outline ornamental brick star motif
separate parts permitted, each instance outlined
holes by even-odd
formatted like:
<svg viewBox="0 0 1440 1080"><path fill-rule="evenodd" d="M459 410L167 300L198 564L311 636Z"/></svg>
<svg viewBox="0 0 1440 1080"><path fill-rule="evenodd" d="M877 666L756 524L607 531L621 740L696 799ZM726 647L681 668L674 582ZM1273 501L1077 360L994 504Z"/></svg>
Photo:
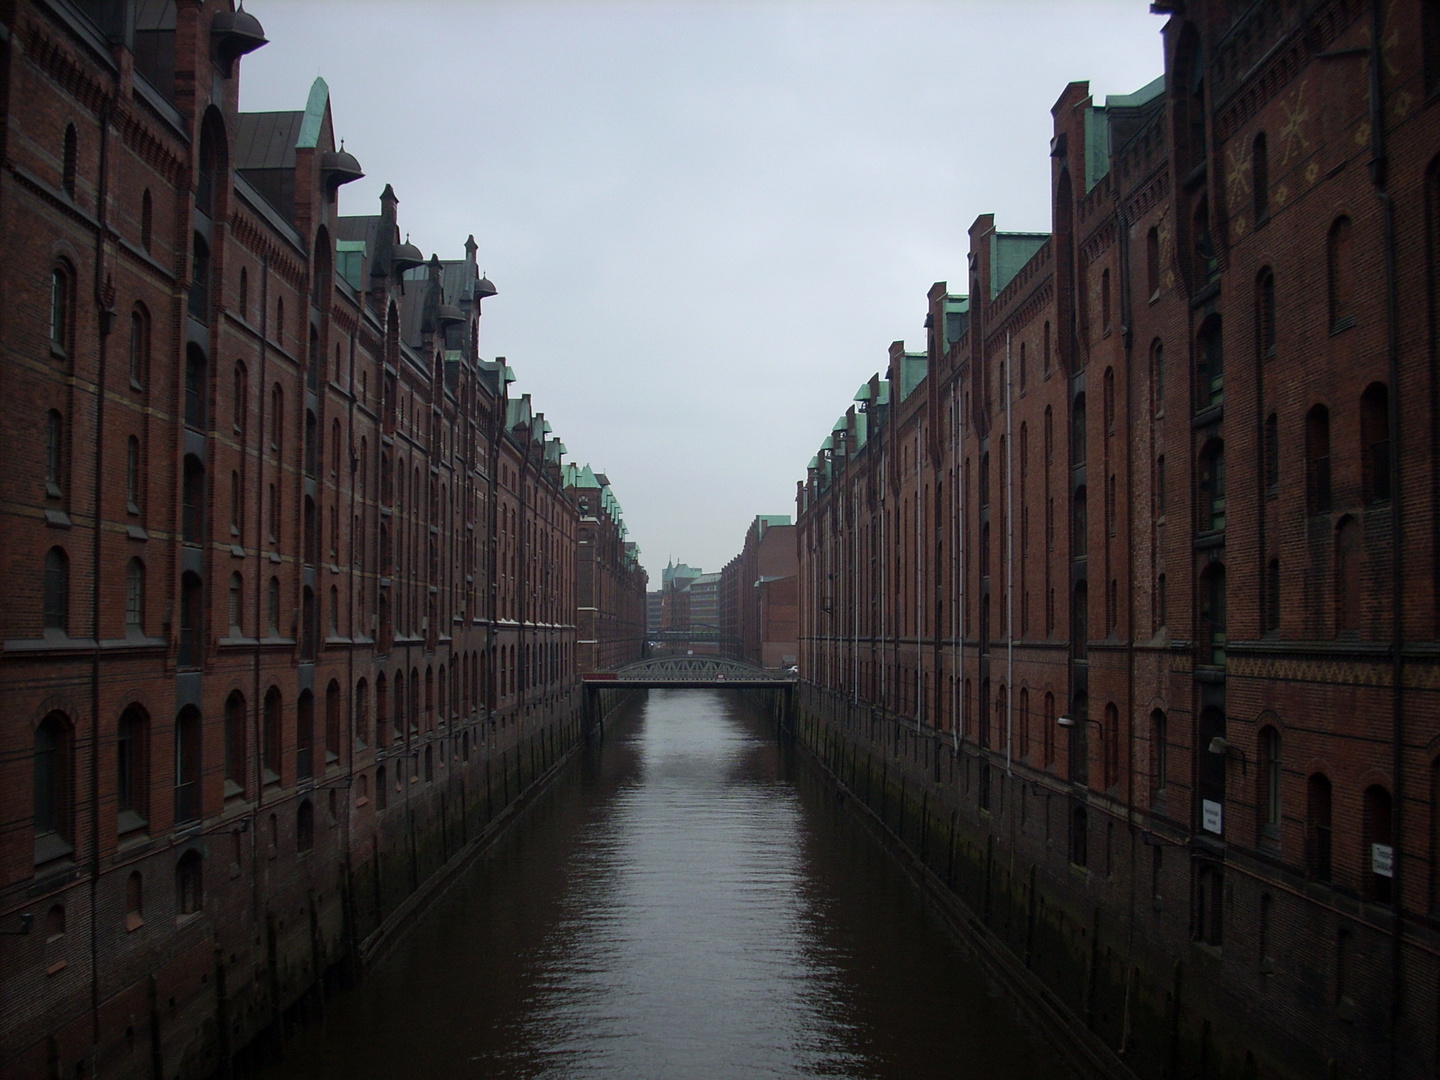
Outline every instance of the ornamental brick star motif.
<svg viewBox="0 0 1440 1080"><path fill-rule="evenodd" d="M1285 122L1280 129L1279 134L1283 150L1281 166L1288 164L1292 156L1303 150L1308 150L1310 145L1304 133L1304 127L1310 118L1307 105L1301 100L1305 89L1304 81L1288 100L1283 100L1281 104L1286 116Z"/></svg>

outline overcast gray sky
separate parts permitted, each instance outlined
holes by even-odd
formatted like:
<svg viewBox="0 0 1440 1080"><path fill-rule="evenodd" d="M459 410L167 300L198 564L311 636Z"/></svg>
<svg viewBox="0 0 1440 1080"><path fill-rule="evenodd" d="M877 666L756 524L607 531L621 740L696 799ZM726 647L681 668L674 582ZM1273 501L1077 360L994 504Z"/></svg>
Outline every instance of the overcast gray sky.
<svg viewBox="0 0 1440 1080"><path fill-rule="evenodd" d="M470 232L499 294L484 305L481 354L503 355L575 459L607 471L653 583L669 557L716 572L737 552L756 513L794 513L795 482L860 383L884 367L891 340L922 348L926 290L935 281L964 282L968 227L980 213L995 212L999 229L1048 232L1050 108L1069 81L1088 79L1094 96L1135 91L1162 71L1160 26L1145 0L1050 3L605 2L581 0L385 4L250 0L272 43L242 62L242 109L302 109L316 74L329 83L336 130L368 175L341 190L342 214L375 214L384 183L397 191L401 227L425 253L457 259Z"/></svg>

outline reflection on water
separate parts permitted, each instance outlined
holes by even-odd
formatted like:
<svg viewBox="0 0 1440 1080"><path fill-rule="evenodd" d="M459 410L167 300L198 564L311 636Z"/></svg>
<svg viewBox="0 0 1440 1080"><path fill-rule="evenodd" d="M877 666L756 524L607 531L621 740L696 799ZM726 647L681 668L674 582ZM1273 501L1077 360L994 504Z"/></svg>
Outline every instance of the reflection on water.
<svg viewBox="0 0 1440 1080"><path fill-rule="evenodd" d="M784 760L766 724L746 711L733 691L652 691L630 718L608 725L609 738L524 817L357 990L328 1004L326 1020L289 1043L286 1063L265 1074L270 1080L411 1077L708 1078L764 1076L1046 1078L1065 1075L1045 1050L1026 1041L1009 1006L985 993L985 976L964 957L888 854L814 776Z"/></svg>

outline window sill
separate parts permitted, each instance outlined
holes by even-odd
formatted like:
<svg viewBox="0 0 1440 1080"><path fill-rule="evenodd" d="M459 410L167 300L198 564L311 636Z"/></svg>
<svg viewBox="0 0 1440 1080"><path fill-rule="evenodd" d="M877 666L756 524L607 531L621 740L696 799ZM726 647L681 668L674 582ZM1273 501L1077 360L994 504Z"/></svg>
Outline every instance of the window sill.
<svg viewBox="0 0 1440 1080"><path fill-rule="evenodd" d="M72 527L72 523L68 513L62 510L50 509L46 508L45 513L46 522L48 526L57 528L68 529Z"/></svg>

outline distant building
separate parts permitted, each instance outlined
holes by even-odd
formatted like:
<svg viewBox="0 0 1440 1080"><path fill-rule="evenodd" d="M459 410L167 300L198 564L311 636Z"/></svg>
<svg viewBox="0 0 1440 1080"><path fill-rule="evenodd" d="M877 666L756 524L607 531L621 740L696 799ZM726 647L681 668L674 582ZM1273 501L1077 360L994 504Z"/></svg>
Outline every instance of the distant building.
<svg viewBox="0 0 1440 1080"><path fill-rule="evenodd" d="M774 669L792 666L797 660L798 612L798 558L794 526L787 515L757 515L748 530L742 552L729 562L720 576L720 625L723 654Z"/></svg>
<svg viewBox="0 0 1440 1080"><path fill-rule="evenodd" d="M576 660L578 673L612 669L641 659L644 653L648 598L645 587L649 579L639 562L639 547L625 539L628 531L606 475L585 466L566 464L563 483L579 517L576 556Z"/></svg>
<svg viewBox="0 0 1440 1080"><path fill-rule="evenodd" d="M662 590L647 591L646 598L646 619L647 633L652 636L660 631L662 626L663 606L663 594Z"/></svg>

